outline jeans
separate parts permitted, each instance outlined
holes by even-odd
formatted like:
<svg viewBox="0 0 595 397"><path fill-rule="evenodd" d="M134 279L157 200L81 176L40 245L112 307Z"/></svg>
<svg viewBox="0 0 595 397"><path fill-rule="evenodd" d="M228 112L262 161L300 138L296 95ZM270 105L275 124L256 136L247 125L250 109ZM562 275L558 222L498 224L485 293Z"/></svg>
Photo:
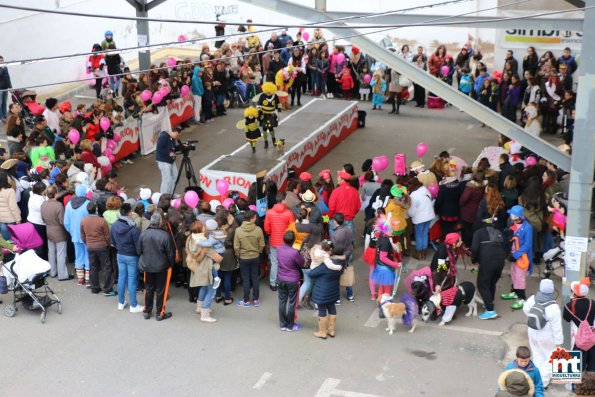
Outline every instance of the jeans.
<svg viewBox="0 0 595 397"><path fill-rule="evenodd" d="M296 299L298 292L298 282L288 282L280 280L278 282L279 312L280 328L293 328L294 324Z"/></svg>
<svg viewBox="0 0 595 397"><path fill-rule="evenodd" d="M202 108L202 96L197 95L193 95L194 103L194 118L196 122L200 122L200 116Z"/></svg>
<svg viewBox="0 0 595 397"><path fill-rule="evenodd" d="M101 289L105 292L111 291L113 286L112 271L112 267L110 259L109 248L102 248L100 249L89 249L88 253L90 265L90 282L92 291L97 292Z"/></svg>
<svg viewBox="0 0 595 397"><path fill-rule="evenodd" d="M2 91L4 92L0 92L0 120L5 120L7 117L8 94L8 91Z"/></svg>
<svg viewBox="0 0 595 397"><path fill-rule="evenodd" d="M231 295L232 279L234 271L221 271L220 269L219 274L222 280L221 284L216 293L216 297L220 297L222 292L223 292L225 300L228 301L231 299Z"/></svg>
<svg viewBox="0 0 595 397"><path fill-rule="evenodd" d="M8 229L8 225L15 224L13 223L0 223L0 232L4 240L11 240L12 238Z"/></svg>
<svg viewBox="0 0 595 397"><path fill-rule="evenodd" d="M111 90L114 91L114 96L118 96L118 94L120 86L120 77L118 76L109 75L108 78L109 85Z"/></svg>
<svg viewBox="0 0 595 397"><path fill-rule="evenodd" d="M353 287L345 287L346 289L346 293L348 298L352 298L354 295L353 291Z"/></svg>
<svg viewBox="0 0 595 397"><path fill-rule="evenodd" d="M67 241L57 242L48 241L48 246L49 260L51 267L50 276L57 276L59 280L65 280L69 278L68 270L66 265L67 247Z"/></svg>
<svg viewBox="0 0 595 397"><path fill-rule="evenodd" d="M161 194L173 194L174 189L176 180L178 176L178 171L175 162L169 163L157 161L158 166L161 174L162 179L160 189Z"/></svg>
<svg viewBox="0 0 595 397"><path fill-rule="evenodd" d="M123 304L125 300L125 295L126 287L128 287L129 298L131 307L136 307L137 305L136 292L138 284L138 257L134 256L129 256L117 254L118 270L118 303Z"/></svg>
<svg viewBox="0 0 595 397"><path fill-rule="evenodd" d="M317 72L316 77L316 85L321 94L325 94L327 90L326 79L326 75L323 76L322 73Z"/></svg>
<svg viewBox="0 0 595 397"><path fill-rule="evenodd" d="M337 314L336 307L334 302L330 303L322 304L318 304L319 317L327 317L327 311L329 315L335 315Z"/></svg>
<svg viewBox="0 0 595 397"><path fill-rule="evenodd" d="M277 249L278 248L274 247L270 246L269 252L270 270L269 278L269 282L271 286L276 286L278 270Z"/></svg>
<svg viewBox="0 0 595 397"><path fill-rule="evenodd" d="M310 269L302 269L303 275L303 282L300 288L299 295L299 301L302 302L305 294L309 294L312 290L313 286L313 281L309 276Z"/></svg>
<svg viewBox="0 0 595 397"><path fill-rule="evenodd" d="M75 254L75 269L83 269L89 271L90 267L89 257L86 245L83 243L74 242Z"/></svg>
<svg viewBox="0 0 595 397"><path fill-rule="evenodd" d="M216 95L216 97L215 98L217 107L220 107L224 105L225 97L225 95Z"/></svg>
<svg viewBox="0 0 595 397"><path fill-rule="evenodd" d="M431 221L428 221L414 225L416 244L416 251L423 251L428 248L429 236L429 230Z"/></svg>
<svg viewBox="0 0 595 397"><path fill-rule="evenodd" d="M259 270L260 260L258 257L251 259L240 259L239 261L243 287L243 298L244 302L250 302L250 289L252 285L253 299L255 300L259 300Z"/></svg>
<svg viewBox="0 0 595 397"><path fill-rule="evenodd" d="M202 307L204 309L209 309L211 305L213 298L215 294L215 290L213 288L213 284L212 284L205 286L201 286L199 292L198 296L198 300L203 302Z"/></svg>

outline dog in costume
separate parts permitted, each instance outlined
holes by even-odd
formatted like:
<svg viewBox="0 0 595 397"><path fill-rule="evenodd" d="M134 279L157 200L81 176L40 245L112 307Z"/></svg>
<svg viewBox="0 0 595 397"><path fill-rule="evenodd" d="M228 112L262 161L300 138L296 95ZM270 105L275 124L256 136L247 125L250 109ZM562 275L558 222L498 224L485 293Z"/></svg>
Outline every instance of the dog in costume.
<svg viewBox="0 0 595 397"><path fill-rule="evenodd" d="M290 65L278 71L275 76L275 82L278 90L283 92L288 93L290 87L293 85L294 81L298 74L298 71L292 66L294 65ZM279 99L285 109L289 109L288 103L288 96L286 95Z"/></svg>
<svg viewBox="0 0 595 397"><path fill-rule="evenodd" d="M278 114L281 110L282 106L279 98L276 94L277 88L274 83L268 82L262 85L262 89L263 93L260 95L257 106L259 111L260 125L263 129L263 134L265 142L265 148L268 148L268 135L270 132L273 144L277 143L276 142L274 127L278 127Z"/></svg>
<svg viewBox="0 0 595 397"><path fill-rule="evenodd" d="M259 128L259 119L258 121L259 114L259 110L251 106L244 110L245 124L244 130L246 139L250 144L254 154L256 150L256 144L259 139L261 139L262 134Z"/></svg>

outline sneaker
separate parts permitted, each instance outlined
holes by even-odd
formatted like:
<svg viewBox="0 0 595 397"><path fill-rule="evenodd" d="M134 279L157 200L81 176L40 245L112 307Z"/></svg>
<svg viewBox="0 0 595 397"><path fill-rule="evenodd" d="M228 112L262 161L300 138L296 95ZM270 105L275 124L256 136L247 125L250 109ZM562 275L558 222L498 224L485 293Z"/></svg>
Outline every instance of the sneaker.
<svg viewBox="0 0 595 397"><path fill-rule="evenodd" d="M260 301L259 299L255 299L253 302L253 306L255 307L259 307L260 305Z"/></svg>
<svg viewBox="0 0 595 397"><path fill-rule="evenodd" d="M213 289L218 289L218 286L219 288L221 282L221 278L219 277L215 277L214 280L213 285Z"/></svg>
<svg viewBox="0 0 595 397"><path fill-rule="evenodd" d="M149 320L151 317L151 312L145 312L144 311L143 316L145 320Z"/></svg>
<svg viewBox="0 0 595 397"><path fill-rule="evenodd" d="M132 313L138 313L143 312L144 308L144 306L138 305L138 304L134 307L131 306L129 310L131 314Z"/></svg>
<svg viewBox="0 0 595 397"><path fill-rule="evenodd" d="M348 301L350 302L354 302L355 301L354 296L350 296L349 298L348 296Z"/></svg>
<svg viewBox="0 0 595 397"><path fill-rule="evenodd" d="M525 301L525 300L520 299L522 300L518 300L510 306L514 310L518 310L523 308Z"/></svg>
<svg viewBox="0 0 595 397"><path fill-rule="evenodd" d="M497 317L497 315L496 311L486 311L478 317L481 320L486 320L493 319Z"/></svg>
<svg viewBox="0 0 595 397"><path fill-rule="evenodd" d="M284 327L281 327L280 330L283 331L288 331L288 328Z"/></svg>
<svg viewBox="0 0 595 397"><path fill-rule="evenodd" d="M292 328L286 328L286 331L289 332L293 332L298 331L302 329L302 325L296 322Z"/></svg>
<svg viewBox="0 0 595 397"><path fill-rule="evenodd" d="M103 295L107 297L112 297L117 295L117 293L115 291L111 290L110 291L104 292Z"/></svg>
<svg viewBox="0 0 595 397"><path fill-rule="evenodd" d="M236 305L243 307L250 307L252 306L250 302L246 302L242 300L238 301L237 301Z"/></svg>
<svg viewBox="0 0 595 397"><path fill-rule="evenodd" d="M270 284L269 286L272 292L273 290L273 292L277 291L277 286Z"/></svg>
<svg viewBox="0 0 595 397"><path fill-rule="evenodd" d="M341 301L339 298L335 303L335 305L341 305Z"/></svg>
<svg viewBox="0 0 595 397"><path fill-rule="evenodd" d="M118 310L122 311L126 307L128 303L125 300L124 303L118 303Z"/></svg>
<svg viewBox="0 0 595 397"><path fill-rule="evenodd" d="M161 315L157 315L156 318L157 321L161 321L166 320L172 317L172 313L170 312L166 312Z"/></svg>
<svg viewBox="0 0 595 397"><path fill-rule="evenodd" d="M511 300L518 299L517 294L513 292L509 293L506 293L501 295L501 299L506 300Z"/></svg>

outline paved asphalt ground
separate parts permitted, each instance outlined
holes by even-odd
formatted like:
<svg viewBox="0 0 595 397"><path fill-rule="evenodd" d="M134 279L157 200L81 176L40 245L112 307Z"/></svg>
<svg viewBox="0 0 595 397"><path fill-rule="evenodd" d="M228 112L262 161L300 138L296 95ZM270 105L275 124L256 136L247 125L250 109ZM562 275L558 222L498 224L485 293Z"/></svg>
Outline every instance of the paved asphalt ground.
<svg viewBox="0 0 595 397"><path fill-rule="evenodd" d="M72 282L49 281L63 301L63 315L50 308L45 325L41 325L38 314L20 309L14 318L0 317L3 362L0 366L0 397L38 394L48 396L331 396L366 397L385 396L493 396L507 350L505 340L512 325L525 321L521 313L512 313L505 303L498 300L495 305L502 318L487 322L465 317L462 308L453 324L440 329L436 324L420 324L414 334L409 334L401 324L394 335L389 336L369 297L366 265L356 260L355 304L344 301L338 308L337 337L321 341L311 335L317 325L313 311L299 311L299 320L305 328L296 333L279 332L277 315L277 296L262 281L261 294L262 306L258 308L214 305L215 324L201 324L184 289L171 288L167 308L174 313L168 321L143 320L142 315L116 311L116 297L95 296ZM412 104L402 107L400 116L371 110L368 102L360 107L368 111L367 127L357 131L312 168L313 174L326 167L336 171L343 163L353 162L358 170L363 160L376 155L405 152L410 160L414 157L416 143L426 141L430 149L426 161L441 150L448 149L471 163L483 147L496 144L496 131L483 127L464 113L452 108L441 111L415 108ZM184 130L183 139L200 139L192 158L196 171L222 154L231 152L244 142L243 133L235 129L235 123L241 119L240 110L230 110L228 116L207 125ZM131 194L136 194L141 184L158 189L160 176L152 155L120 170L119 180ZM461 266L461 278L473 280L475 275ZM507 289L509 284L504 274L498 293ZM538 279L533 277L529 291L535 291ZM516 339L522 341L526 331L521 327ZM426 266L411 260L409 268ZM361 253L362 243L358 238L356 256ZM237 300L242 295L239 287L234 295ZM280 137L292 132L279 130ZM6 303L10 295L1 297Z"/></svg>

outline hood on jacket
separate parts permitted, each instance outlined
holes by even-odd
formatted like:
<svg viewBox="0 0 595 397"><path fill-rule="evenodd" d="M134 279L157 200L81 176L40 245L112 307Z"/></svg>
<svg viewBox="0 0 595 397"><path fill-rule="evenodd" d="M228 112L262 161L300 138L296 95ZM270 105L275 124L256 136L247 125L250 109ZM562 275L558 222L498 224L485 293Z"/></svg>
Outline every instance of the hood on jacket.
<svg viewBox="0 0 595 397"><path fill-rule="evenodd" d="M504 391L506 391L510 394L516 396L533 396L535 389L532 379L526 372L520 369L512 369L505 371L499 376L498 381L499 388Z"/></svg>
<svg viewBox="0 0 595 397"><path fill-rule="evenodd" d="M247 221L243 221L240 227L243 231L249 232L249 233L254 231L257 227L255 223L253 222Z"/></svg>
<svg viewBox="0 0 595 397"><path fill-rule="evenodd" d="M202 70L199 66L195 66L193 70L193 73L194 77L199 77L198 75Z"/></svg>
<svg viewBox="0 0 595 397"><path fill-rule="evenodd" d="M473 180L469 180L471 181L467 182L466 187L474 188L475 189L484 189L484 188L483 184L481 184Z"/></svg>
<svg viewBox="0 0 595 397"><path fill-rule="evenodd" d="M132 229L136 227L134 223L131 218L125 217L119 217L119 218L114 225L117 224L122 227L114 227L112 226L111 230L114 235L119 238L122 238L127 235L130 231Z"/></svg>
<svg viewBox="0 0 595 397"><path fill-rule="evenodd" d="M278 203L274 205L272 209L273 211L278 213L282 213L288 210L287 206L283 203Z"/></svg>
<svg viewBox="0 0 595 397"><path fill-rule="evenodd" d="M87 198L85 197L81 197L75 196L71 198L70 202L73 209L77 209L84 205L87 201Z"/></svg>

